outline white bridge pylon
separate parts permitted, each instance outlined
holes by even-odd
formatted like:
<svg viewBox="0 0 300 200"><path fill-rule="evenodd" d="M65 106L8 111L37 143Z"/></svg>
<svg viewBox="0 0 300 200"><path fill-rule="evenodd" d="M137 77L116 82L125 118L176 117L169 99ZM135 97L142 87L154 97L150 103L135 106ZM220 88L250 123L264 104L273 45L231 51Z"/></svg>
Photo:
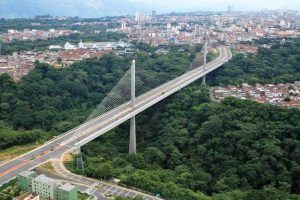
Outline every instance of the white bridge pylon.
<svg viewBox="0 0 300 200"><path fill-rule="evenodd" d="M136 154L136 125L135 116L133 116L130 121L130 135L129 150L129 154ZM136 68L135 64L135 60L133 60L131 66L131 96L132 108L136 107L135 106L135 102L136 98L135 93L135 68Z"/></svg>
<svg viewBox="0 0 300 200"><path fill-rule="evenodd" d="M82 146L102 135L123 123L129 120L131 125L130 130L129 153L134 155L136 152L136 137L135 116L152 106L204 76L218 68L231 59L232 55L228 47L219 47L220 55L212 61L196 68L181 75L171 80L166 80L165 74L159 71L151 70L136 69L135 61L132 62L131 67L120 80L117 85L113 88L92 113L85 123L76 128L73 134L77 139L74 143L74 146Z"/></svg>

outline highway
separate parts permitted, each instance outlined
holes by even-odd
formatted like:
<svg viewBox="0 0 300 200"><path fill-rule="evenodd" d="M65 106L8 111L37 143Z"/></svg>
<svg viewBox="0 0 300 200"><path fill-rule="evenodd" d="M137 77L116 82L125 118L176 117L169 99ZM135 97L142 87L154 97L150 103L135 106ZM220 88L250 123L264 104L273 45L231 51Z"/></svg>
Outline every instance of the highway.
<svg viewBox="0 0 300 200"><path fill-rule="evenodd" d="M230 60L232 56L228 47L219 47L220 54L218 58L206 64L206 67L202 66L192 70L136 98L135 105L136 106L132 107L131 101L124 104L104 114L81 125L49 141L42 146L19 157L9 161L0 164L0 185L1 185L14 178L22 171L32 169L42 164L51 159L77 149L112 129L160 101L171 95L219 67Z"/></svg>

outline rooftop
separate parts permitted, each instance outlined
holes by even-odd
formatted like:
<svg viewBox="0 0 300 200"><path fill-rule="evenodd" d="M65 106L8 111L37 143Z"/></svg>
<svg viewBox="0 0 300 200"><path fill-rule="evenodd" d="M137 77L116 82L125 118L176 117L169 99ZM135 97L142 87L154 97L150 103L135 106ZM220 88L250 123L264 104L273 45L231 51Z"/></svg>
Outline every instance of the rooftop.
<svg viewBox="0 0 300 200"><path fill-rule="evenodd" d="M27 192L29 193L26 193L16 198L18 200L27 200L36 199L39 195L38 194Z"/></svg>
<svg viewBox="0 0 300 200"><path fill-rule="evenodd" d="M74 189L75 188L77 187L69 183L67 183L59 187L61 189L66 191L70 191Z"/></svg>
<svg viewBox="0 0 300 200"><path fill-rule="evenodd" d="M19 175L24 177L28 177L35 173L34 171L24 171L19 174Z"/></svg>
<svg viewBox="0 0 300 200"><path fill-rule="evenodd" d="M48 184L55 184L61 182L60 180L57 180L47 177L43 174L42 174L38 176L34 179L34 180Z"/></svg>

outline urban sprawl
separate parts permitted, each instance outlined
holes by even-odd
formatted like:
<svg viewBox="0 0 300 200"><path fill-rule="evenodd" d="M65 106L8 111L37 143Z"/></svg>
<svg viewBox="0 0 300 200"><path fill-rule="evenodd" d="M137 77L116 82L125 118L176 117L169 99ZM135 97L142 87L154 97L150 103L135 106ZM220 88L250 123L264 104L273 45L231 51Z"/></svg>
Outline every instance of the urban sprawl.
<svg viewBox="0 0 300 200"><path fill-rule="evenodd" d="M300 36L300 12L296 11L285 11L235 12L233 8L229 6L227 12L201 12L159 15L154 11L148 14L137 12L135 16L130 16L114 18L109 22L84 22L71 24L72 27L91 26L101 25L107 27L105 31L110 32L123 33L127 36L121 41L105 41L101 42L80 40L75 43L67 42L64 44L52 44L43 50L38 50L15 52L10 55L0 55L0 73L9 73L17 82L34 68L36 61L47 63L55 67L66 67L76 61L88 58L98 58L108 53L129 53L133 51L134 43L139 42L145 43L155 47L159 46L173 44L184 44L191 45L203 43L207 39L210 45L219 44L226 44L239 53L257 53L259 47L267 48L271 47L266 44L256 44L253 42L263 37L274 38L280 38L295 37ZM246 84L240 86L229 86L225 88L214 88L214 98L219 100L227 96L234 96L244 98L251 98L261 102L267 102L275 105L286 106L299 106L299 97L293 93L298 94L299 84L298 82L294 84L276 85L263 85L250 86ZM25 41L47 40L53 38L75 34L84 35L82 31L66 28L59 30L54 29L44 30L39 30L40 23L30 24L37 29L9 30L5 33L0 34L0 39L2 42L9 43L16 40ZM60 22L69 18L59 18ZM160 52L168 52L162 48ZM101 31L94 31L95 35ZM107 26L112 23L115 26Z"/></svg>

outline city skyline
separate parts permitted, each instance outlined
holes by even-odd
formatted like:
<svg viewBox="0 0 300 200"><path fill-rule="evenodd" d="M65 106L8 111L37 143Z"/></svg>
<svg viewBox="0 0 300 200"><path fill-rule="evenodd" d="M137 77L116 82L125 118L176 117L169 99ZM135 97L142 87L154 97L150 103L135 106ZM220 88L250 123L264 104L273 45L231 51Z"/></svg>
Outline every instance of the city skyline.
<svg viewBox="0 0 300 200"><path fill-rule="evenodd" d="M71 1L65 0L0 0L0 18L26 18L34 17L38 15L65 16L75 17L76 16L84 18L95 18L107 16L122 16L129 15L133 16L138 11L150 14L152 10L156 10L158 14L165 14L173 12L185 12L208 11L227 11L228 7L230 7L235 11L253 11L287 9L299 11L300 9L300 3L296 0L281 1L277 0L272 1L268 0L262 1L256 0L250 1L252 2L237 0L188 0L184 1L174 0L166 0L162 1L154 0L116 0L112 1L108 0L75 0Z"/></svg>
<svg viewBox="0 0 300 200"><path fill-rule="evenodd" d="M269 9L267 10L278 9L285 9L300 10L300 5L299 1L295 0L282 1L278 0L266 0L264 1L254 0L250 2L249 1L233 0L188 0L184 1L174 0L167 0L163 1L153 0L129 0L132 2L136 2L145 4L148 6L158 10L162 12L179 11L185 12L186 11L195 11L199 10L216 11L226 11L228 6L234 6L235 10L242 11L253 11L262 10Z"/></svg>

